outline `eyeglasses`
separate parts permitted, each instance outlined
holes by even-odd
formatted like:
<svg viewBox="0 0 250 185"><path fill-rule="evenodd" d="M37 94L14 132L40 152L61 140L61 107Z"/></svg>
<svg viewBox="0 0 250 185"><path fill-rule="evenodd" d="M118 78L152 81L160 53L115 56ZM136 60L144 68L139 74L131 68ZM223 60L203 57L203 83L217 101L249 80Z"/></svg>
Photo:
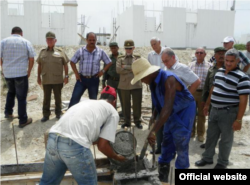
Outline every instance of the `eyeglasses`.
<svg viewBox="0 0 250 185"><path fill-rule="evenodd" d="M194 54L201 54L201 55L205 53L203 52L197 52Z"/></svg>
<svg viewBox="0 0 250 185"><path fill-rule="evenodd" d="M132 48L125 48L125 50L132 50Z"/></svg>

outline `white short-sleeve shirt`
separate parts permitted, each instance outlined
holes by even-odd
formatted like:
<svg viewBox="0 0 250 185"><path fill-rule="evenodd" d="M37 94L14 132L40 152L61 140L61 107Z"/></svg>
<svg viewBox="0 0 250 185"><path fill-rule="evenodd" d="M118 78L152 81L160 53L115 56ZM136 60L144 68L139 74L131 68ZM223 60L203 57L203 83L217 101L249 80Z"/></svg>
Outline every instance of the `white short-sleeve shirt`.
<svg viewBox="0 0 250 185"><path fill-rule="evenodd" d="M117 125L119 120L119 116L117 112L114 107L105 100L85 100L71 107L60 119L50 130L50 133L57 133L69 138L73 140L84 147L89 148L92 144L94 142L100 137L107 140L111 142L115 142L115 137Z"/></svg>

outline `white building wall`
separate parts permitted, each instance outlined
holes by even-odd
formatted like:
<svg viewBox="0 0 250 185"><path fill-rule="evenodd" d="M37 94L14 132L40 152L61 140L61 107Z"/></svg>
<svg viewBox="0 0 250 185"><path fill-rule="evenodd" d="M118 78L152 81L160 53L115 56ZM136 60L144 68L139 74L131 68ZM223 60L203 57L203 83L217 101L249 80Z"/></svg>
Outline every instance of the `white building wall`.
<svg viewBox="0 0 250 185"><path fill-rule="evenodd" d="M138 5L133 5L120 15L117 18L117 26L121 26L120 27L117 33L117 40L120 45L124 43L124 40L129 39L133 39L135 42L135 46L139 47L144 46L150 46L150 39L154 36L161 38L162 45L171 47L176 48L196 47L205 46L208 48L214 48L222 45L221 42L225 36L232 35L234 31L235 11L209 10L200 10L200 9L195 12L189 12L184 8L164 7L163 10L161 22L161 31L149 31L145 28L145 24L147 20L147 17L145 17L144 6Z"/></svg>
<svg viewBox="0 0 250 185"><path fill-rule="evenodd" d="M123 47L124 45L124 41L129 39L133 39L133 17L134 19L133 12L133 8L131 7L117 17L117 24L116 22L117 27L119 26L117 33L116 41L120 47Z"/></svg>
<svg viewBox="0 0 250 185"><path fill-rule="evenodd" d="M236 43L242 44L246 44L249 40L250 42L250 34L244 34L242 35L241 35L240 39L237 41L236 39Z"/></svg>
<svg viewBox="0 0 250 185"><path fill-rule="evenodd" d="M167 46L172 47L185 47L186 45L186 9L184 8L180 8L164 7L163 10L163 30L164 34L163 38L163 42L167 43Z"/></svg>
<svg viewBox="0 0 250 185"><path fill-rule="evenodd" d="M148 31L156 31L156 18L154 17L146 17L145 20L145 30Z"/></svg>
<svg viewBox="0 0 250 185"><path fill-rule="evenodd" d="M222 42L225 36L230 36L234 35L234 22L235 12L233 11L211 10L203 10L199 9L197 12L197 25L191 25L190 36L190 40L192 41L188 47L194 47L205 46L208 48L214 48L220 46L222 46Z"/></svg>
<svg viewBox="0 0 250 185"><path fill-rule="evenodd" d="M19 16L15 15L8 15L8 1L1 1L1 40L11 35L11 31L13 27L18 26L22 28L23 32L23 37L30 41L34 45L46 45L45 34L49 31L55 32L57 39L57 45L78 45L77 24L77 4L64 4L64 14L60 13L52 13L50 21L49 20L49 14L42 13L41 8L41 1L37 0L38 1L28 1L24 0L24 15Z"/></svg>

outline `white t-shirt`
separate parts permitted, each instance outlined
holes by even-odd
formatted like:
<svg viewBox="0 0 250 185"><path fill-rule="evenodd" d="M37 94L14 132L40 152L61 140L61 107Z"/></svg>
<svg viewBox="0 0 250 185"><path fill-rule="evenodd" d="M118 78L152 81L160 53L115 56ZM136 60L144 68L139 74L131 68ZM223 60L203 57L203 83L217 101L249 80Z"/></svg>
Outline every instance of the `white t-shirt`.
<svg viewBox="0 0 250 185"><path fill-rule="evenodd" d="M115 142L115 137L117 125L119 120L119 116L117 112L114 107L105 100L85 100L71 107L50 130L50 133L58 133L73 140L84 147L89 148L95 140L96 141L99 137L107 140L111 142Z"/></svg>

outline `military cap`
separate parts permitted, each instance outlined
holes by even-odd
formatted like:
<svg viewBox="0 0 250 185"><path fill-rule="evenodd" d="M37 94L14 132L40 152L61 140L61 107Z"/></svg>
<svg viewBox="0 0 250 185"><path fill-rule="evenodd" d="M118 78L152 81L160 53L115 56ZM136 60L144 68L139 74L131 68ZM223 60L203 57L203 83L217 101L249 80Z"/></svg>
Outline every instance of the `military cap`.
<svg viewBox="0 0 250 185"><path fill-rule="evenodd" d="M118 46L117 42L110 42L109 45L109 47L114 46Z"/></svg>
<svg viewBox="0 0 250 185"><path fill-rule="evenodd" d="M216 47L214 50L215 53L221 51L226 51L224 52L228 51L223 47Z"/></svg>
<svg viewBox="0 0 250 185"><path fill-rule="evenodd" d="M49 31L49 32L46 33L46 38L56 38L55 33Z"/></svg>
<svg viewBox="0 0 250 185"><path fill-rule="evenodd" d="M124 48L133 48L134 46L134 41L132 40L125 40L124 44Z"/></svg>

